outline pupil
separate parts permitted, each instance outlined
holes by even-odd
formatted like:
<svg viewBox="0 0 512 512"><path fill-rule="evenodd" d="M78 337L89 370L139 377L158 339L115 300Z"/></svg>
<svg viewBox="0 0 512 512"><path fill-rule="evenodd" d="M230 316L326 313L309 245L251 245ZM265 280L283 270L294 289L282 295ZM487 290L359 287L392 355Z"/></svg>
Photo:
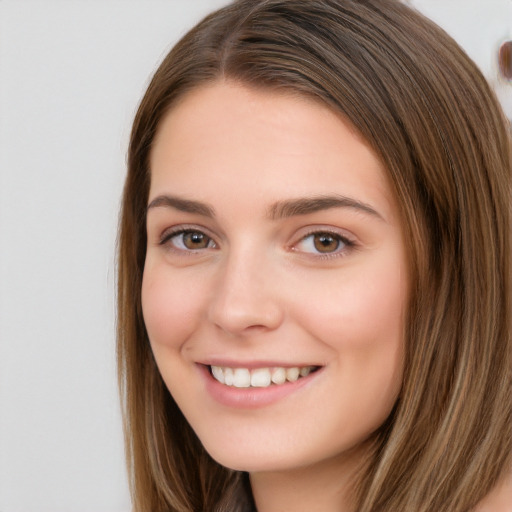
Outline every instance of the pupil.
<svg viewBox="0 0 512 512"><path fill-rule="evenodd" d="M320 252L325 253L335 251L339 246L339 241L331 235L325 234L316 235L314 241L315 248Z"/></svg>

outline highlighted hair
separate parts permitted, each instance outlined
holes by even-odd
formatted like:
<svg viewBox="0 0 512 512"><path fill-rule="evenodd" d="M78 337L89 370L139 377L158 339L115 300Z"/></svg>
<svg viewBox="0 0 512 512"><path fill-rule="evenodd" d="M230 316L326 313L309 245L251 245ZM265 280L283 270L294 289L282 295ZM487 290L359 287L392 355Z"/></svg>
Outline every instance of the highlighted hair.
<svg viewBox="0 0 512 512"><path fill-rule="evenodd" d="M246 476L217 465L206 453L164 386L154 362L143 322L140 294L146 247L145 216L150 179L149 156L158 125L174 103L188 91L206 83L224 79L261 89L281 89L316 99L346 118L373 148L386 167L400 208L407 245L412 289L407 315L405 369L401 393L390 417L375 435L373 452L356 485L357 512L466 512L488 493L511 464L511 424L511 180L512 154L509 127L493 94L480 72L453 40L429 20L396 0L240 0L206 17L173 48L157 70L142 101L133 124L119 235L118 312L118 364L125 422L126 445L135 512L250 511L251 498Z"/></svg>

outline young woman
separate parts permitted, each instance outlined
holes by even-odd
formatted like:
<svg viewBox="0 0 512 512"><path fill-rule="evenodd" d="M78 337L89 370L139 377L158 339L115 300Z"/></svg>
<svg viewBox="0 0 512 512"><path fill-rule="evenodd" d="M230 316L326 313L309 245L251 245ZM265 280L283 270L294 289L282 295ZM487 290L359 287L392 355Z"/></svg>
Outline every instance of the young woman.
<svg viewBox="0 0 512 512"><path fill-rule="evenodd" d="M161 63L143 99L133 125L119 239L118 353L128 461L135 511L226 511L453 512L510 510L511 429L510 216L512 150L507 124L484 78L451 38L429 21L396 0L240 0L210 15L184 37Z"/></svg>

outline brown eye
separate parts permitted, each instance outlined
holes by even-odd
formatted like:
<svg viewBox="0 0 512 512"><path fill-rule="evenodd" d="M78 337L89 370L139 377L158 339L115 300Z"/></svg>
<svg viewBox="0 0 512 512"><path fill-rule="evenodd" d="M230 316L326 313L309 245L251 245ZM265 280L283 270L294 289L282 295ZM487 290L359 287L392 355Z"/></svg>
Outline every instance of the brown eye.
<svg viewBox="0 0 512 512"><path fill-rule="evenodd" d="M310 234L301 239L294 247L294 250L303 253L314 255L340 255L345 253L354 246L354 243L340 234L322 231L318 231Z"/></svg>
<svg viewBox="0 0 512 512"><path fill-rule="evenodd" d="M183 246L187 249L191 250L204 249L210 247L211 240L208 236L201 232L195 231L190 231L182 233L182 240Z"/></svg>
<svg viewBox="0 0 512 512"><path fill-rule="evenodd" d="M166 246L167 245L175 249L183 251L194 251L207 249L216 247L216 245L212 238L201 231L193 230L182 230L170 234L166 236L161 240L160 245Z"/></svg>
<svg viewBox="0 0 512 512"><path fill-rule="evenodd" d="M323 253L328 253L335 252L340 246L341 240L337 237L328 233L313 234L313 241L314 247L318 252Z"/></svg>

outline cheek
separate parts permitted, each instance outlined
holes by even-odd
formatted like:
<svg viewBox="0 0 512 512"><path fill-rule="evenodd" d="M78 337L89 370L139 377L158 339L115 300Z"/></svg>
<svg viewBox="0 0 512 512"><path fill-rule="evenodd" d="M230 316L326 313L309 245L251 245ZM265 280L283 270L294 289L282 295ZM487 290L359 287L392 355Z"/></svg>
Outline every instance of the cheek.
<svg viewBox="0 0 512 512"><path fill-rule="evenodd" d="M363 350L376 348L380 345L396 344L403 339L403 319L407 298L407 285L401 269L396 267L396 261L394 267L367 269L364 273L350 270L336 279L326 275L325 281L317 279L309 281L307 293L302 294L303 298L295 303L301 310L296 316L305 319L309 325L309 330L315 330L321 339L341 349L344 347Z"/></svg>
<svg viewBox="0 0 512 512"><path fill-rule="evenodd" d="M352 269L335 282L322 282L317 280L315 286L310 286L308 308L296 303L300 309L295 316L302 319L302 325L331 351L338 375L340 388L351 390L346 398L362 408L367 404L377 404L382 408L380 414L386 416L392 406L400 388L402 376L404 344L404 313L407 302L407 281L402 267L397 267L397 255L387 266L386 261L372 268L366 268L363 274Z"/></svg>
<svg viewBox="0 0 512 512"><path fill-rule="evenodd" d="M199 305L199 295L190 284L165 270L168 269L152 265L146 265L144 272L141 292L143 317L152 347L160 345L175 349L178 349L191 333L198 317Z"/></svg>

